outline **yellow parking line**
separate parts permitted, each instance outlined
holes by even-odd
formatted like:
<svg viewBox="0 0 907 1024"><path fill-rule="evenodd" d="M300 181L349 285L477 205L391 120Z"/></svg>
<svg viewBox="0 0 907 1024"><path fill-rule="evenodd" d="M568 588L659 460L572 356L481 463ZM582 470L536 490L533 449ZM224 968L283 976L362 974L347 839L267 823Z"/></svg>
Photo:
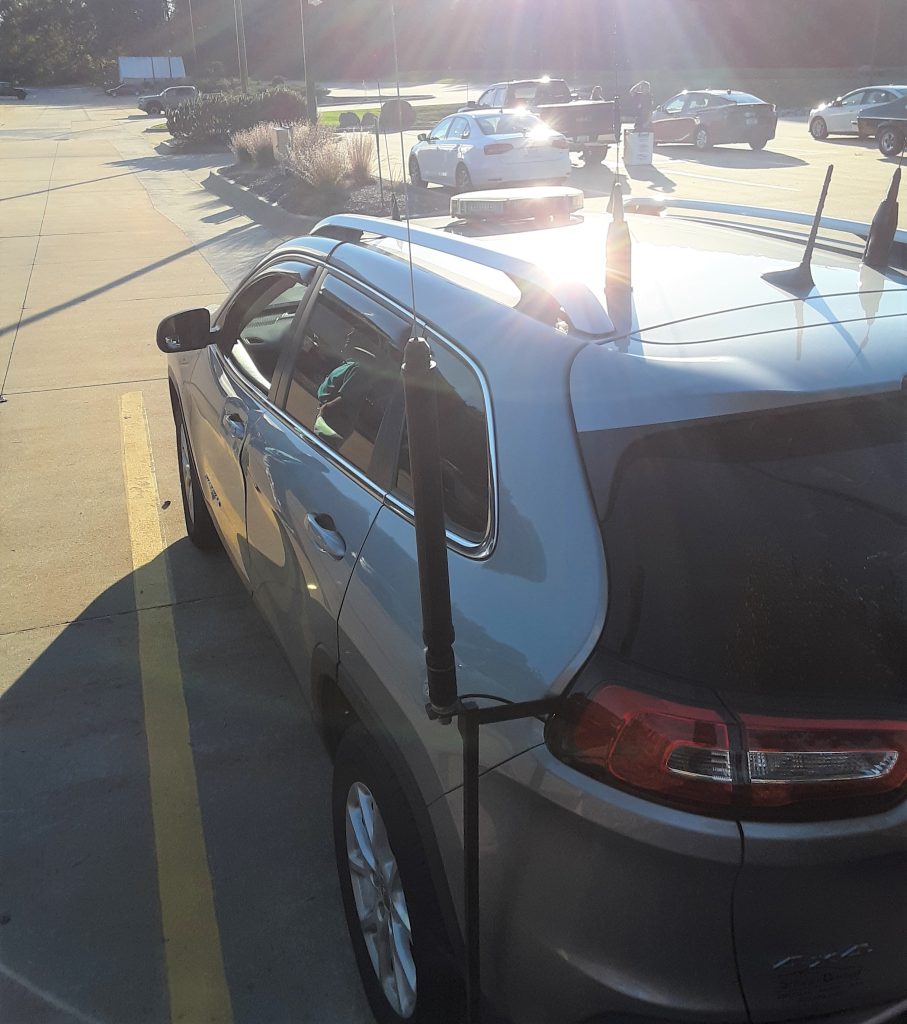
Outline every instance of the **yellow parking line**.
<svg viewBox="0 0 907 1024"><path fill-rule="evenodd" d="M150 792L171 1018L174 1024L231 1024L232 1010L225 975L206 850L172 610L172 596L159 517L158 495L142 392L130 392L120 397L123 463L131 541L149 772Z"/></svg>

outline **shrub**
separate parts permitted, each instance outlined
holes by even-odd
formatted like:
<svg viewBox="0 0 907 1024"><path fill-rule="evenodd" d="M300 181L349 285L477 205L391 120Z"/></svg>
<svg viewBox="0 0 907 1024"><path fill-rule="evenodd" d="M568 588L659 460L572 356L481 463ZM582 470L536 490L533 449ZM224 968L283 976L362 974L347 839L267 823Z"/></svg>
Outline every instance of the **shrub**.
<svg viewBox="0 0 907 1024"><path fill-rule="evenodd" d="M272 88L286 85L286 79L280 75L275 75L272 79L270 84Z"/></svg>
<svg viewBox="0 0 907 1024"><path fill-rule="evenodd" d="M344 138L349 167L349 174L355 184L360 185L367 185L373 180L372 168L375 157L375 139L370 133L351 133Z"/></svg>
<svg viewBox="0 0 907 1024"><path fill-rule="evenodd" d="M350 169L348 153L346 147L342 145L333 129L324 125L295 124L292 142L288 154L287 163L292 170L315 190L322 193L338 195L344 191L344 184L349 175Z"/></svg>
<svg viewBox="0 0 907 1024"><path fill-rule="evenodd" d="M225 93L203 94L193 103L181 105L167 114L167 128L176 140L186 143L227 142L233 135L263 122L286 124L303 118L305 107L304 98L298 93L283 89L264 90L256 95L230 95Z"/></svg>
<svg viewBox="0 0 907 1024"><path fill-rule="evenodd" d="M260 167L269 166L274 163L274 156L270 124L261 123L235 133L230 139L230 144L238 162L242 163L254 161Z"/></svg>

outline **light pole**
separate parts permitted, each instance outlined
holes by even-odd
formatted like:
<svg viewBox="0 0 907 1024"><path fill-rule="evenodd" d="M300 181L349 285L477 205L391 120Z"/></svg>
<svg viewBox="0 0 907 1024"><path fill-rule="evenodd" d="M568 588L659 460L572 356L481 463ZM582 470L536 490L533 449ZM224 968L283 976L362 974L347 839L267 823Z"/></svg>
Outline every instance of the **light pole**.
<svg viewBox="0 0 907 1024"><path fill-rule="evenodd" d="M300 0L300 21L306 104L306 119L311 124L316 124L318 118L316 89L313 77L310 72L310 66L307 59L305 33L305 5L317 6L321 4L323 0Z"/></svg>
<svg viewBox="0 0 907 1024"><path fill-rule="evenodd" d="M249 86L243 11L242 6L242 0L234 0L234 9L239 69L243 94L248 94Z"/></svg>
<svg viewBox="0 0 907 1024"><path fill-rule="evenodd" d="M187 0L190 29L191 42L193 54L193 76L199 76L198 55L195 31L191 0Z"/></svg>

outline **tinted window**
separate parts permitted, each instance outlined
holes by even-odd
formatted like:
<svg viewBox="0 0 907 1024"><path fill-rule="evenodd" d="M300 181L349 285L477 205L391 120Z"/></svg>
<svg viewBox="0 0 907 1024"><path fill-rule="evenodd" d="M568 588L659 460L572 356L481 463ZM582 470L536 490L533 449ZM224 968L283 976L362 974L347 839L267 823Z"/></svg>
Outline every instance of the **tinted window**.
<svg viewBox="0 0 907 1024"><path fill-rule="evenodd" d="M688 97L686 109L689 111L693 111L703 109L710 105L710 96L695 94Z"/></svg>
<svg viewBox="0 0 907 1024"><path fill-rule="evenodd" d="M364 472L368 471L372 453L384 413L400 379L400 343L406 327L381 307L370 302L353 289L337 281L332 281L322 289L305 327L299 352L294 363L286 404L288 414Z"/></svg>
<svg viewBox="0 0 907 1024"><path fill-rule="evenodd" d="M666 102L663 106L664 111L669 114L679 113L683 108L685 97L680 95Z"/></svg>
<svg viewBox="0 0 907 1024"><path fill-rule="evenodd" d="M859 103L863 102L864 90L857 90L842 97L843 103L849 105L859 104Z"/></svg>
<svg viewBox="0 0 907 1024"><path fill-rule="evenodd" d="M467 138L470 134L470 128L467 119L460 117L456 117L453 121L450 129L448 133L449 138L454 139Z"/></svg>
<svg viewBox="0 0 907 1024"><path fill-rule="evenodd" d="M292 335L296 313L303 301L313 272L306 267L304 280L297 274L281 273L267 274L250 284L236 299L228 312L224 328L228 335L236 338L228 358L235 368L262 391L268 392L280 354Z"/></svg>
<svg viewBox="0 0 907 1024"><path fill-rule="evenodd" d="M604 479L606 461L596 464L595 451L613 441L613 431L582 435L600 514L608 562L610 601L603 640L607 647L648 668L712 686L761 693L861 696L907 695L907 397L901 394L787 412L762 413L714 423L666 430L628 444L610 481Z"/></svg>
<svg viewBox="0 0 907 1024"><path fill-rule="evenodd" d="M484 398L481 386L474 372L460 359L433 340L432 349L437 368L439 422L445 511L450 529L470 540L480 541L487 535L490 513L490 466ZM408 444L404 427L395 493L409 504L412 499Z"/></svg>
<svg viewBox="0 0 907 1024"><path fill-rule="evenodd" d="M445 118L431 131L430 140L439 140L445 138L452 123L453 118Z"/></svg>

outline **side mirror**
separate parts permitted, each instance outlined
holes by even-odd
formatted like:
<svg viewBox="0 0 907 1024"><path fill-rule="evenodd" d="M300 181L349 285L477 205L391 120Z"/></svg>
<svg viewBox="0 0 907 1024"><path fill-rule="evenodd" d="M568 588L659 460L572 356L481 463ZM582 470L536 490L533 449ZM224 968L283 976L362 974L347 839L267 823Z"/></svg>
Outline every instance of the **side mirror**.
<svg viewBox="0 0 907 1024"><path fill-rule="evenodd" d="M424 132L419 133L417 137L419 142L424 142L428 140L428 134Z"/></svg>
<svg viewBox="0 0 907 1024"><path fill-rule="evenodd" d="M477 101L470 100L465 103L465 109L475 109L478 105Z"/></svg>
<svg viewBox="0 0 907 1024"><path fill-rule="evenodd" d="M838 97L840 98L835 99L831 105L834 107L839 107L843 106L843 102L842 98Z"/></svg>
<svg viewBox="0 0 907 1024"><path fill-rule="evenodd" d="M210 311L205 308L197 308L176 313L163 319L158 326L156 339L158 348L167 354L200 350L212 343Z"/></svg>

